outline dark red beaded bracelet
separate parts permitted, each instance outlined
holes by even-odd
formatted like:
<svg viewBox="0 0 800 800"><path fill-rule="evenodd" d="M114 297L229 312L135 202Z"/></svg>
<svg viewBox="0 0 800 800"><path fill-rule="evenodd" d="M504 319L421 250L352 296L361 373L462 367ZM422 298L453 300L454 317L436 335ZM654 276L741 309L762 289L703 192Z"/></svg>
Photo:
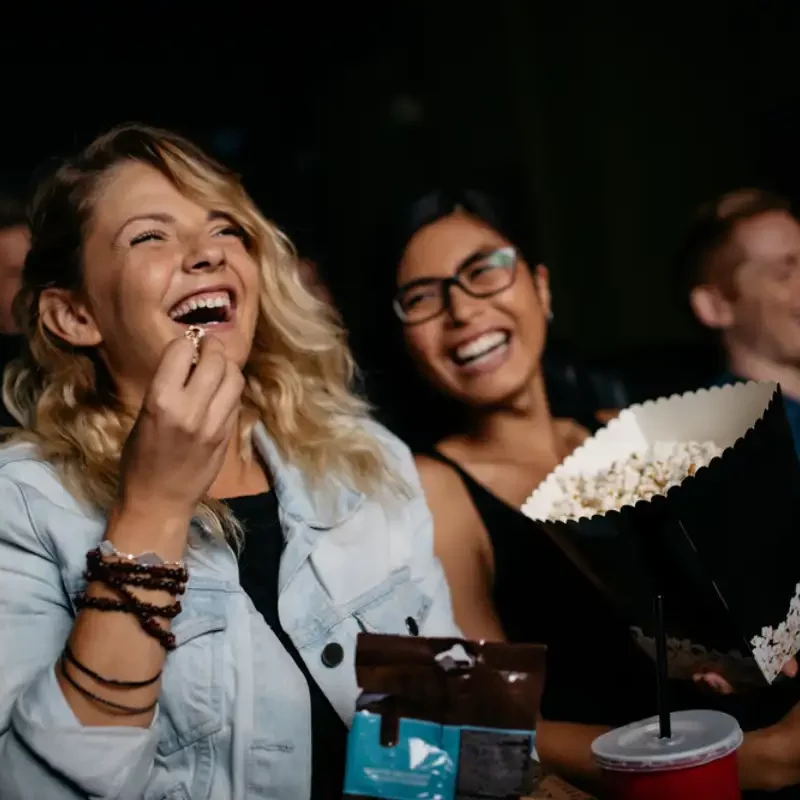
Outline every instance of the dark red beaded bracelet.
<svg viewBox="0 0 800 800"><path fill-rule="evenodd" d="M132 603L130 598L118 599L103 597L95 597L82 594L76 598L75 602L77 609L90 609L107 612L115 611L133 614L144 631L158 640L165 650L171 651L175 649L176 643L175 637L171 632L166 630L155 620L154 615L137 610L138 602L134 597ZM155 607L158 611L158 616L164 616L164 610L159 607Z"/></svg>
<svg viewBox="0 0 800 800"><path fill-rule="evenodd" d="M184 584L188 582L188 570L182 566L156 565L146 565L131 561L105 559L99 547L87 552L87 567L91 568L100 565L119 573L134 575L147 575L153 577L172 579Z"/></svg>

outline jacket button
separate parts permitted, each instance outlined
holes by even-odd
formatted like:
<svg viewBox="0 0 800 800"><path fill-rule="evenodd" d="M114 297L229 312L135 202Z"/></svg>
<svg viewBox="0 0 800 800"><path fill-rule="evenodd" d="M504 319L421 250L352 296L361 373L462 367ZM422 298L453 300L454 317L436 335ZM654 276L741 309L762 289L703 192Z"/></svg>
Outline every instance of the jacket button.
<svg viewBox="0 0 800 800"><path fill-rule="evenodd" d="M344 655L344 650L342 646L335 642L333 642L326 645L322 651L321 658L323 665L329 668L335 668L343 661Z"/></svg>

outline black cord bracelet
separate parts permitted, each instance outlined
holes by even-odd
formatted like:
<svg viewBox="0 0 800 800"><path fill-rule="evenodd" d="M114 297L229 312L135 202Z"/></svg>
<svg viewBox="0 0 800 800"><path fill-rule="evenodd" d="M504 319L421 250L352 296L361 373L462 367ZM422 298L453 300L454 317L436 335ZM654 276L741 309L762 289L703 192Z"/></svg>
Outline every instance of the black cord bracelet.
<svg viewBox="0 0 800 800"><path fill-rule="evenodd" d="M79 684L68 672L66 660L62 657L61 662L61 673L67 682L77 691L86 698L96 703L121 713L132 716L148 712L154 709L158 703L157 697L152 703L145 707L134 707L116 703L105 699L87 689Z"/></svg>
<svg viewBox="0 0 800 800"><path fill-rule="evenodd" d="M137 688L143 688L155 684L161 677L163 671L159 671L153 678L142 681L123 681L104 677L93 671L77 660L67 644L64 649L64 657L73 665L83 673L97 682L103 685L120 688L132 689Z"/></svg>

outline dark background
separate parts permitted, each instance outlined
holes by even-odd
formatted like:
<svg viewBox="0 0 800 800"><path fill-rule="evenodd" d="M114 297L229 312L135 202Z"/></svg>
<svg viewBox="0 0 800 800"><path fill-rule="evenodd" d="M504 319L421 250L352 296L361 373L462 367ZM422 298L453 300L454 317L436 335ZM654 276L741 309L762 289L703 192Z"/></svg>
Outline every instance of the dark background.
<svg viewBox="0 0 800 800"><path fill-rule="evenodd" d="M744 184L760 184L798 194L800 14L790 3L706 0L665 4L574 2L413 0L399 3L286 6L270 4L173 8L171 20L146 6L119 7L119 19L86 11L84 17L44 15L49 36L6 65L1 90L0 181L22 183L42 159L73 150L113 123L132 119L175 128L198 140L240 171L257 202L324 264L358 348L365 335L371 271L388 269L371 244L376 227L390 217L398 199L427 184L443 180L487 188L503 195L524 222L552 276L555 317L552 337L602 362L650 372L650 391L658 390L658 375L681 369L700 354L693 329L671 291L670 258L693 206L716 193ZM71 33L57 35L63 21Z"/></svg>

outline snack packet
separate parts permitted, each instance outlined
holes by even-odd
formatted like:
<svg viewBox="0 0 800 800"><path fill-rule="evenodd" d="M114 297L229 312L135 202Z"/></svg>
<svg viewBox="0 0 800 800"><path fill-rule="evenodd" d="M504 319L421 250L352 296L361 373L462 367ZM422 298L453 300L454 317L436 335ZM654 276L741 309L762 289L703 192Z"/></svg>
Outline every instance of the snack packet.
<svg viewBox="0 0 800 800"><path fill-rule="evenodd" d="M344 793L347 798L395 800L471 800L475 798L518 798L531 791L528 782L537 716L544 683L546 647L542 646L468 642L464 640L361 634L357 642L356 661L357 680L362 691L349 738Z"/></svg>

